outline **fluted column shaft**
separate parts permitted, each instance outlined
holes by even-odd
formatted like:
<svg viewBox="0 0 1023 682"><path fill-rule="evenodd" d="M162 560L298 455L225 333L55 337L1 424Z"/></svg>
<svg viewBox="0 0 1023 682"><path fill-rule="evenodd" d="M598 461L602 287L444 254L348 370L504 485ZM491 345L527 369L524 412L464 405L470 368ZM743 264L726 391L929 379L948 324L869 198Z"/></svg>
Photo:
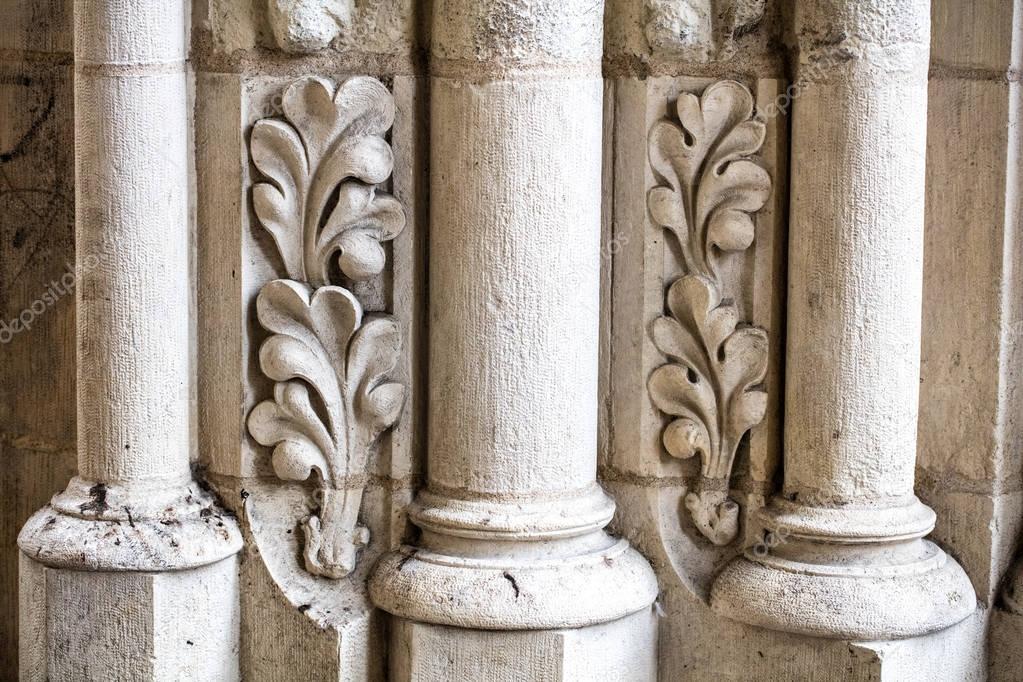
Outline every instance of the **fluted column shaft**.
<svg viewBox="0 0 1023 682"><path fill-rule="evenodd" d="M419 546L385 558L376 570L370 589L379 606L410 621L495 630L575 628L613 621L647 609L657 592L649 566L623 541L613 540L604 531L615 505L596 482L596 454L602 118L602 4L575 0L531 0L513 5L500 1L440 0L434 4L431 73L430 381L428 481L410 514L423 533Z"/></svg>
<svg viewBox="0 0 1023 682"><path fill-rule="evenodd" d="M962 570L936 546L922 539L934 527L935 515L913 492L918 407L930 4L925 0L810 0L796 4L795 33L798 46L798 95L793 102L791 206L786 384L784 489L763 514L770 552L751 554L726 569L714 587L713 605L723 613L758 625L825 636L878 638L903 637L935 630L963 619L974 607L974 594Z"/></svg>
<svg viewBox="0 0 1023 682"><path fill-rule="evenodd" d="M230 676L237 671L230 649L238 631L230 615L235 581L233 556L242 544L237 528L191 478L189 448L188 98L186 80L186 6L185 0L78 0L75 4L76 250L78 449L79 477L27 522L18 540L22 551L22 669L24 679L67 679L100 675L131 679L153 676ZM191 651L177 641L182 632L195 633ZM219 581L221 590L215 598L203 594ZM88 571L101 571L93 581ZM170 570L178 577L160 577Z"/></svg>

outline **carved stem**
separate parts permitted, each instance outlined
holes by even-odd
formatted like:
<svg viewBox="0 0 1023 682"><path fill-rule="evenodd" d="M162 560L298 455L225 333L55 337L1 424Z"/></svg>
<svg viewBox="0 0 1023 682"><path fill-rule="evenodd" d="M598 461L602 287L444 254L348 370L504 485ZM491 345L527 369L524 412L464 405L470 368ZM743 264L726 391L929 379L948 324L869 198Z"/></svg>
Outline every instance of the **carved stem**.
<svg viewBox="0 0 1023 682"><path fill-rule="evenodd" d="M369 530L357 524L363 495L364 479L359 475L357 482L338 489L335 484L324 486L320 491L320 509L318 515L311 517L304 522L305 544L304 552L306 568L312 573L332 578L341 578L351 573L355 568L358 550L369 542Z"/></svg>

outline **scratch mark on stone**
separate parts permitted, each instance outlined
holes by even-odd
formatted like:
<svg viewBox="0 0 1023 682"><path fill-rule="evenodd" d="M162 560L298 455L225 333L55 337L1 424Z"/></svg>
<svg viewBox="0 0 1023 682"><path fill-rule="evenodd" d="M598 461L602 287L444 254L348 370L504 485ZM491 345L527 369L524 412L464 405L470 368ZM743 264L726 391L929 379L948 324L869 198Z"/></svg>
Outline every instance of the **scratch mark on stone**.
<svg viewBox="0 0 1023 682"><path fill-rule="evenodd" d="M514 590L516 600L520 594L520 590L514 577L507 571L502 574L504 578L509 581Z"/></svg>
<svg viewBox="0 0 1023 682"><path fill-rule="evenodd" d="M418 550L413 550L405 555L399 562L396 569L400 572L409 561L414 558Z"/></svg>

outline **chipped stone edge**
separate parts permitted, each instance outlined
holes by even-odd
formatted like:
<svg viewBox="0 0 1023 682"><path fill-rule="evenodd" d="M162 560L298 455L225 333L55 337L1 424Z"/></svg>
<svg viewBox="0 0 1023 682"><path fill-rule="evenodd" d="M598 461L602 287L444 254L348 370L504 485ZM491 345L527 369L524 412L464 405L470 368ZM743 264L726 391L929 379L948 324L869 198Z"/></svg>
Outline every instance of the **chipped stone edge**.
<svg viewBox="0 0 1023 682"><path fill-rule="evenodd" d="M242 548L242 537L234 516L222 508L213 496L194 480L168 489L144 489L102 484L75 477L64 492L60 493L27 521L18 537L18 546L29 559L52 568L92 571L160 571L190 569L214 563L238 553Z"/></svg>

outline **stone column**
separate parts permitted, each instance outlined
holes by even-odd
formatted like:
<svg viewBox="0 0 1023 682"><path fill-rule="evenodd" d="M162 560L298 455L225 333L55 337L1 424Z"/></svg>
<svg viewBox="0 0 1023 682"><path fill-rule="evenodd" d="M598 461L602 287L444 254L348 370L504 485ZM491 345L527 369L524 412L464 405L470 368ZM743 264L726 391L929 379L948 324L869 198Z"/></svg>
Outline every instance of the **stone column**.
<svg viewBox="0 0 1023 682"><path fill-rule="evenodd" d="M236 554L242 545L239 530L192 477L190 465L189 400L188 120L189 108L186 85L186 1L78 0L75 4L76 246L78 477L27 522L18 540L22 552L20 626L22 679L231 679L237 677L238 600Z"/></svg>
<svg viewBox="0 0 1023 682"><path fill-rule="evenodd" d="M957 563L925 538L935 525L935 514L914 495L920 356L925 157L930 8L927 0L807 0L797 3L795 32L798 43L798 95L794 98L785 419L784 489L760 515L766 528L765 541L725 568L712 589L712 606L720 613L755 625L825 637L861 639L904 638L945 628L967 617L977 604L971 584Z"/></svg>
<svg viewBox="0 0 1023 682"><path fill-rule="evenodd" d="M513 5L497 0L437 0L433 11L431 139L430 331L428 481L410 512L422 535L418 544L382 558L369 585L375 604L398 617L391 650L400 679L501 679L521 679L524 670L544 679L653 679L655 672L655 627L650 607L658 590L647 562L622 540L604 532L615 506L595 480L596 456L602 121L602 4L581 0L533 0Z"/></svg>

